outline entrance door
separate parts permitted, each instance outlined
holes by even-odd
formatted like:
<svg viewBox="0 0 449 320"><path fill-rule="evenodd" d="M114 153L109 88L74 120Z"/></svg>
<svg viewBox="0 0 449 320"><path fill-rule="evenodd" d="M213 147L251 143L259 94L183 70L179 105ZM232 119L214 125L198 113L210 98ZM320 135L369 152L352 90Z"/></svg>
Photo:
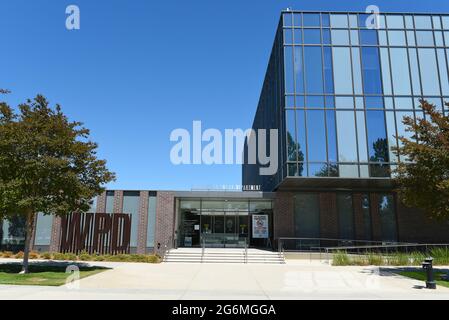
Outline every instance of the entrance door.
<svg viewBox="0 0 449 320"><path fill-rule="evenodd" d="M202 228L201 233L207 247L244 247L246 241L248 237L248 215L241 216L233 212L223 213L219 214L204 216L202 216Z"/></svg>

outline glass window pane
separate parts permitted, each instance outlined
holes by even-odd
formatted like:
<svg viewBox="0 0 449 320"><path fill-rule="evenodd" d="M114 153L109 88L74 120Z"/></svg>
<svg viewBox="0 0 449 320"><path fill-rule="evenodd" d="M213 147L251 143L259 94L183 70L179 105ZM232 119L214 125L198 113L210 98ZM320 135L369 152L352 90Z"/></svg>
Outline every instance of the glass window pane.
<svg viewBox="0 0 449 320"><path fill-rule="evenodd" d="M387 15L387 24L389 29L403 29L404 27L404 23L403 16L401 15Z"/></svg>
<svg viewBox="0 0 449 320"><path fill-rule="evenodd" d="M413 17L411 16L405 16L405 24L407 29L414 29Z"/></svg>
<svg viewBox="0 0 449 320"><path fill-rule="evenodd" d="M357 162L357 150L356 135L354 113L353 111L337 111L337 135L339 158L339 162Z"/></svg>
<svg viewBox="0 0 449 320"><path fill-rule="evenodd" d="M303 47L295 47L294 54L294 74L296 81L296 93L300 93L300 94L304 93L304 75L303 62L302 51ZM293 88L294 84L292 83L293 84L288 83L288 85L286 89L288 94L293 92L293 90L289 91L290 88ZM290 71L288 72L291 73L291 70L287 69L287 64L285 69ZM293 69L290 62L289 67ZM287 55L286 58L287 60Z"/></svg>
<svg viewBox="0 0 449 320"><path fill-rule="evenodd" d="M299 13L295 13L293 16L294 24L295 26L300 27L302 25L302 21L301 14Z"/></svg>
<svg viewBox="0 0 449 320"><path fill-rule="evenodd" d="M444 45L443 37L443 33L441 32L436 32L434 33L435 39L435 45L439 47L443 47Z"/></svg>
<svg viewBox="0 0 449 320"><path fill-rule="evenodd" d="M292 44L293 42L293 34L292 29L285 29L283 30L284 32L284 44Z"/></svg>
<svg viewBox="0 0 449 320"><path fill-rule="evenodd" d="M409 80L410 78L408 62L407 49L403 48L390 48L391 64L391 69L392 73L393 85L395 95L411 95L411 85Z"/></svg>
<svg viewBox="0 0 449 320"><path fill-rule="evenodd" d="M345 14L331 14L330 21L332 29L333 28L348 28L348 16Z"/></svg>
<svg viewBox="0 0 449 320"><path fill-rule="evenodd" d="M34 245L41 246L46 246L50 245L51 235L51 231L53 223L53 216L51 215L45 215L42 213L38 213L35 234L35 238Z"/></svg>
<svg viewBox="0 0 449 320"><path fill-rule="evenodd" d="M372 238L371 216L370 209L370 203L369 194L363 194L361 197L361 202L362 212L364 224L364 239L369 240L373 239Z"/></svg>
<svg viewBox="0 0 449 320"><path fill-rule="evenodd" d="M363 97L356 97L355 100L355 104L357 109L364 109L364 101Z"/></svg>
<svg viewBox="0 0 449 320"><path fill-rule="evenodd" d="M298 193L294 195L295 207L295 237L320 238L320 223L319 216L320 218L319 194L307 193Z"/></svg>
<svg viewBox="0 0 449 320"><path fill-rule="evenodd" d="M422 16L418 15L416 16L415 17L415 28L418 29L432 29L432 25L431 18L430 16Z"/></svg>
<svg viewBox="0 0 449 320"><path fill-rule="evenodd" d="M398 161L397 157L393 151L393 148L397 146L396 137L396 130L395 113L393 112L386 112L386 116L387 132L389 148L389 157L391 162L396 162Z"/></svg>
<svg viewBox="0 0 449 320"><path fill-rule="evenodd" d="M387 40L387 32L382 30L378 32L379 36L379 45L383 46L387 46L388 45Z"/></svg>
<svg viewBox="0 0 449 320"><path fill-rule="evenodd" d="M430 31L418 31L416 32L417 46L434 46L434 42L433 33Z"/></svg>
<svg viewBox="0 0 449 320"><path fill-rule="evenodd" d="M130 247L137 247L137 235L139 219L139 210L140 196L139 192L135 193L136 192L126 192L125 190L123 198L123 212L126 213L131 214L131 230Z"/></svg>
<svg viewBox="0 0 449 320"><path fill-rule="evenodd" d="M389 158L385 124L385 117L383 111L378 111L368 110L367 113L367 124L368 140L369 158L370 162L389 162Z"/></svg>
<svg viewBox="0 0 449 320"><path fill-rule="evenodd" d="M354 101L352 96L345 97L339 96L338 95L335 99L335 102L336 108L341 109L353 109L354 107Z"/></svg>
<svg viewBox="0 0 449 320"><path fill-rule="evenodd" d="M366 135L365 117L365 113L362 111L357 111L356 113L357 125L357 132L359 151L359 161L362 162L368 162L367 140Z"/></svg>
<svg viewBox="0 0 449 320"><path fill-rule="evenodd" d="M294 70L293 65L293 48L290 46L288 46L284 48L284 52L285 58L284 56L285 76L285 88L287 93L294 93L294 84L293 75L294 77L293 70Z"/></svg>
<svg viewBox="0 0 449 320"><path fill-rule="evenodd" d="M444 35L445 47L449 47L449 32L444 32Z"/></svg>
<svg viewBox="0 0 449 320"><path fill-rule="evenodd" d="M326 113L327 134L328 152L328 161L331 162L336 162L337 160L337 147L336 126L335 111L331 110L327 110Z"/></svg>
<svg viewBox="0 0 449 320"><path fill-rule="evenodd" d="M363 45L376 45L378 44L378 40L377 31L375 30L360 30L360 43Z"/></svg>
<svg viewBox="0 0 449 320"><path fill-rule="evenodd" d="M351 67L350 54L350 49L343 47L333 47L333 53L334 77L335 93L338 94L353 94L352 81Z"/></svg>
<svg viewBox="0 0 449 320"><path fill-rule="evenodd" d="M297 44L301 44L303 43L302 36L302 29L294 29L293 33L294 37L294 43Z"/></svg>
<svg viewBox="0 0 449 320"><path fill-rule="evenodd" d="M338 168L339 174L340 177L345 178L358 178L359 176L358 165L346 164L339 164Z"/></svg>
<svg viewBox="0 0 449 320"><path fill-rule="evenodd" d="M379 203L378 203L380 219L381 219L382 241L386 241L393 242L397 241L397 229L395 208L394 197L391 195L380 195L379 198Z"/></svg>
<svg viewBox="0 0 449 320"><path fill-rule="evenodd" d="M440 95L439 85L437 80L438 78L438 70L436 61L435 50L433 49L418 49L418 53L421 69L420 67L421 74L423 94L426 95Z"/></svg>
<svg viewBox="0 0 449 320"><path fill-rule="evenodd" d="M358 30L351 30L350 33L351 41L351 45L357 46L358 44L359 46L359 43Z"/></svg>
<svg viewBox="0 0 449 320"><path fill-rule="evenodd" d="M382 29L386 29L386 16L382 15L379 15L379 28Z"/></svg>
<svg viewBox="0 0 449 320"><path fill-rule="evenodd" d="M349 22L350 28L357 28L358 26L357 15L355 14L350 14L349 17Z"/></svg>
<svg viewBox="0 0 449 320"><path fill-rule="evenodd" d="M353 210L352 195L349 193L337 193L337 208L339 220L339 235L340 239L347 239L349 240L354 239L354 215Z"/></svg>
<svg viewBox="0 0 449 320"><path fill-rule="evenodd" d="M297 138L296 133L295 110L288 110L286 111L287 129L287 157L288 161L296 161L297 159L297 142L296 144Z"/></svg>
<svg viewBox="0 0 449 320"><path fill-rule="evenodd" d="M390 68L389 53L387 48L380 48L381 63L382 69L382 74L383 88L384 94L389 95L393 94L392 93L391 80L390 72Z"/></svg>
<svg viewBox="0 0 449 320"><path fill-rule="evenodd" d="M386 109L388 109L393 110L394 108L393 98L391 97L384 97L385 110Z"/></svg>
<svg viewBox="0 0 449 320"><path fill-rule="evenodd" d="M417 54L416 49L409 49L408 52L409 52L410 64L412 83L413 93L416 95L421 95L420 75L418 65Z"/></svg>
<svg viewBox="0 0 449 320"><path fill-rule="evenodd" d="M290 13L284 13L283 16L283 25L286 26L292 26L292 14Z"/></svg>
<svg viewBox="0 0 449 320"><path fill-rule="evenodd" d="M331 35L330 30L326 29L323 29L323 44L331 44Z"/></svg>
<svg viewBox="0 0 449 320"><path fill-rule="evenodd" d="M362 71L360 57L360 49L358 48L351 48L352 52L353 75L354 81L354 93L357 94L361 94L363 93L362 88Z"/></svg>
<svg viewBox="0 0 449 320"><path fill-rule="evenodd" d="M320 27L320 16L319 14L305 13L303 15L303 26L306 27Z"/></svg>
<svg viewBox="0 0 449 320"><path fill-rule="evenodd" d="M320 44L321 42L321 36L320 29L304 29L304 43L307 44Z"/></svg>
<svg viewBox="0 0 449 320"><path fill-rule="evenodd" d="M379 96L377 97L370 96L366 96L365 99L365 104L367 109L383 109L384 107L383 98Z"/></svg>
<svg viewBox="0 0 449 320"><path fill-rule="evenodd" d="M349 35L348 30L332 30L331 32L332 40L332 44L337 45L349 45Z"/></svg>
<svg viewBox="0 0 449 320"><path fill-rule="evenodd" d="M326 108L335 108L334 97L332 96L326 96L325 98Z"/></svg>
<svg viewBox="0 0 449 320"><path fill-rule="evenodd" d="M362 47L362 70L364 82L364 94L382 94L382 87L381 74L379 60L379 53L378 48L372 47Z"/></svg>
<svg viewBox="0 0 449 320"><path fill-rule="evenodd" d="M416 34L412 31L407 31L407 36L408 46L416 46L415 35Z"/></svg>
<svg viewBox="0 0 449 320"><path fill-rule="evenodd" d="M325 47L323 48L324 56L324 75L325 93L334 93L333 73L332 60L332 52L330 47Z"/></svg>
<svg viewBox="0 0 449 320"><path fill-rule="evenodd" d="M448 71L446 62L444 49L437 49L438 62L440 74L441 84L442 94L445 95L449 95L449 82Z"/></svg>
<svg viewBox="0 0 449 320"><path fill-rule="evenodd" d="M323 93L323 77L322 73L323 71L322 60L322 54L321 47L304 47L304 54L306 81L306 93Z"/></svg>
<svg viewBox="0 0 449 320"><path fill-rule="evenodd" d="M406 44L405 34L404 31L388 31L389 40L389 44L392 46L405 46Z"/></svg>
<svg viewBox="0 0 449 320"><path fill-rule="evenodd" d="M303 110L298 110L296 111L297 121L297 136L298 142L297 147L298 159L301 163L302 162L306 160L306 144L305 115L305 111ZM299 176L305 176L307 172L303 172L303 165L299 166Z"/></svg>
<svg viewBox="0 0 449 320"><path fill-rule="evenodd" d="M395 107L396 109L409 110L413 110L413 102L412 98L400 97L396 98L395 99Z"/></svg>
<svg viewBox="0 0 449 320"><path fill-rule="evenodd" d="M308 142L308 162L327 162L326 149L326 134L325 125L324 110L308 110L307 113L307 120Z"/></svg>
<svg viewBox="0 0 449 320"><path fill-rule="evenodd" d="M330 18L329 14L322 14L322 27L330 27Z"/></svg>
<svg viewBox="0 0 449 320"><path fill-rule="evenodd" d="M294 108L295 106L295 97L291 95L290 96L286 96L285 101L286 105L284 106L287 108Z"/></svg>
<svg viewBox="0 0 449 320"><path fill-rule="evenodd" d="M146 246L153 249L154 245L155 230L156 222L156 217L157 197L155 196L150 196L149 199L148 214L147 235L147 242Z"/></svg>
<svg viewBox="0 0 449 320"><path fill-rule="evenodd" d="M440 16L434 16L432 17L433 21L433 28L436 29L442 29L441 21Z"/></svg>
<svg viewBox="0 0 449 320"><path fill-rule="evenodd" d="M443 29L448 30L449 30L449 16L443 16L442 19L443 25Z"/></svg>
<svg viewBox="0 0 449 320"><path fill-rule="evenodd" d="M306 96L306 107L309 108L324 108L324 97L322 96Z"/></svg>

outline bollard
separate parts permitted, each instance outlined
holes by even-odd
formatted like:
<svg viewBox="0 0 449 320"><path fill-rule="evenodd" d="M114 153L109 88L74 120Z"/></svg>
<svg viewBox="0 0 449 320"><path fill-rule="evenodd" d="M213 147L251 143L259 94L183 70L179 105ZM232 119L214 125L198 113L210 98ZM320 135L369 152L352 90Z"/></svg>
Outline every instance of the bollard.
<svg viewBox="0 0 449 320"><path fill-rule="evenodd" d="M436 283L434 279L433 266L433 258L431 257L427 258L426 258L424 262L422 264L423 269L427 270L426 271L426 278L427 276L426 287L428 289L436 289Z"/></svg>

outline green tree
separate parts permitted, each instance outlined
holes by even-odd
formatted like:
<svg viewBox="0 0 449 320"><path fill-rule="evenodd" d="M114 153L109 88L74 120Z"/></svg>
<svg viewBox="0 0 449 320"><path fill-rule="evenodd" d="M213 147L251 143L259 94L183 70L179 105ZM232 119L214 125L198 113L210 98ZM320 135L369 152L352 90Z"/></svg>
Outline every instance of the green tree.
<svg viewBox="0 0 449 320"><path fill-rule="evenodd" d="M403 122L406 127L406 131L412 134L411 138L402 137L398 137L401 143L400 147L394 149L395 153L401 156L404 161L400 162L395 172L395 180L397 184L399 197L407 206L421 208L431 217L439 219L447 219L449 216L449 118L436 110L436 107L424 100L421 100L421 107L425 114L425 118L417 118L416 123L412 117L404 117Z"/></svg>
<svg viewBox="0 0 449 320"><path fill-rule="evenodd" d="M105 160L98 160L96 154L97 144L89 140L89 131L79 122L70 122L58 104L55 108L50 108L48 102L43 96L39 95L32 100L18 106L17 113L5 102L0 102L0 218L10 218L17 215L22 216L26 219L26 234L22 273L28 273L28 260L35 217L38 212L59 216L63 216L73 212L84 212L89 210L91 199L102 192L105 184L115 179L114 174L107 169Z"/></svg>

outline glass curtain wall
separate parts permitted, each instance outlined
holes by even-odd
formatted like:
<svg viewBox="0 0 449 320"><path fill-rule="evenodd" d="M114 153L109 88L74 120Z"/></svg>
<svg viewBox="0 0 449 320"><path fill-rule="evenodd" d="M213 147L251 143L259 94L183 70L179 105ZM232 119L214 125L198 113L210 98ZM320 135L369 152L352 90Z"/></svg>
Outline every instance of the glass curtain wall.
<svg viewBox="0 0 449 320"><path fill-rule="evenodd" d="M424 97L448 115L449 110L444 106L443 101L449 101L449 15L381 15L379 29L367 28L366 22L369 17L365 14L351 13L304 13L292 11L284 13L282 21L284 57L286 140L285 156L287 169L285 176L315 177L386 178L390 177L391 166L406 159L396 157L391 148L398 146L397 136L406 135L402 122L404 116L423 118L418 102Z"/></svg>

